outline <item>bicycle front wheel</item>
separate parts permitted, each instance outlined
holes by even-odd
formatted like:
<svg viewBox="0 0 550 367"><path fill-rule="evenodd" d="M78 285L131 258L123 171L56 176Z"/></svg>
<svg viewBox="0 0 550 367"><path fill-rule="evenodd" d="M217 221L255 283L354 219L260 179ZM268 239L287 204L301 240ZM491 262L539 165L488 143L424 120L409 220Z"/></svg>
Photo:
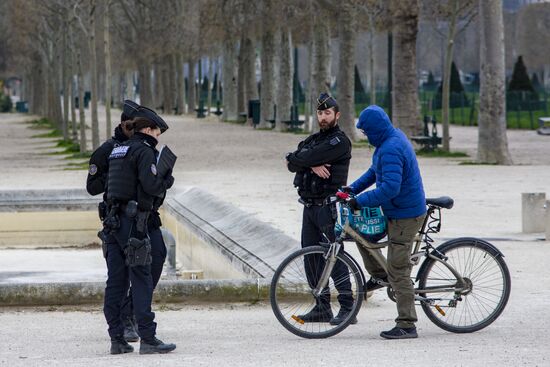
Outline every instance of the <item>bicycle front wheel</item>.
<svg viewBox="0 0 550 367"><path fill-rule="evenodd" d="M313 290L318 284L320 276L327 263L325 259L327 248L320 246L311 246L299 250L289 255L280 265L275 272L271 283L270 294L270 300L273 311L279 322L288 330L298 336L305 338L325 338L335 335L343 330L354 321L362 303L363 297L363 282L361 272L346 252L342 251L336 256L337 260L328 282L319 295L315 296ZM336 324L332 316L336 316L341 308L348 312L342 323ZM322 311L315 315L316 310Z"/></svg>
<svg viewBox="0 0 550 367"><path fill-rule="evenodd" d="M463 278L466 284L462 289L456 288L457 280L450 270L441 262L428 258L419 277L419 288L425 290L434 290L434 292L428 292L420 294L433 302L421 302L422 308L425 313L432 322L444 330L457 333L468 333L480 330L491 324L503 311L509 298L511 286L509 271L501 253L491 244L483 240L472 238L459 238L442 244L436 250L447 258L446 262L454 268ZM454 291L437 293L434 289L446 287L450 289L455 287Z"/></svg>

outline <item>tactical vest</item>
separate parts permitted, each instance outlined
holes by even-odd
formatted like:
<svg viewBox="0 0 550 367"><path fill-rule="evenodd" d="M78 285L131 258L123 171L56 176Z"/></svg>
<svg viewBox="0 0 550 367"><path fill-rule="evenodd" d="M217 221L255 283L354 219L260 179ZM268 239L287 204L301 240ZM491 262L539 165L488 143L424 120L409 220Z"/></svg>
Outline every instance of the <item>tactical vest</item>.
<svg viewBox="0 0 550 367"><path fill-rule="evenodd" d="M145 193L138 181L137 162L138 152L142 149L153 149L145 144L140 140L136 139L130 139L129 141L114 148L109 157L109 170L107 188L108 186L107 198L111 201L117 201L123 203L133 200L137 200L139 209L144 211L148 211L152 210L153 206L154 197Z"/></svg>
<svg viewBox="0 0 550 367"><path fill-rule="evenodd" d="M334 161L328 162L331 166L329 167L330 175L329 179L324 179L318 176L309 169L301 172L297 172L294 181L294 186L297 187L299 196L304 199L323 199L330 195L332 195L341 187L346 185L347 181L351 155L351 148L346 154ZM303 148L311 148L318 144L322 143L335 137L348 140L348 139L342 131L339 130L331 134L324 135L320 133L313 135L311 140L306 140Z"/></svg>

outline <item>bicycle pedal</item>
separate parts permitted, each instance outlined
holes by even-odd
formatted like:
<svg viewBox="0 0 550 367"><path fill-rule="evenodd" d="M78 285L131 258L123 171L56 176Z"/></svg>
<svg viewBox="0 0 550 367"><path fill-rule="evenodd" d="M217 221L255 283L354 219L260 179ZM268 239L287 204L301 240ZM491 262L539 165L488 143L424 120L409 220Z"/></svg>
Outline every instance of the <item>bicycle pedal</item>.
<svg viewBox="0 0 550 367"><path fill-rule="evenodd" d="M305 324L305 321L298 317L299 316L293 315L291 317L292 319L300 324L303 324L301 325Z"/></svg>
<svg viewBox="0 0 550 367"><path fill-rule="evenodd" d="M442 316L446 316L446 313L444 311L439 305L435 304L434 307Z"/></svg>

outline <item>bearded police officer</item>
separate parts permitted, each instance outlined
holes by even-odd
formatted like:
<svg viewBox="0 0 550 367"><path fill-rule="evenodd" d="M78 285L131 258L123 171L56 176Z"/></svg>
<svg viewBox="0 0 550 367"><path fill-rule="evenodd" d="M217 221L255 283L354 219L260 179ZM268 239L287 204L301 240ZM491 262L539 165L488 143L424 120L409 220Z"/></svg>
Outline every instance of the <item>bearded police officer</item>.
<svg viewBox="0 0 550 367"><path fill-rule="evenodd" d="M327 196L334 195L339 188L346 185L351 154L351 142L338 125L340 114L338 105L335 99L326 93L322 93L317 100L317 117L320 131L310 136L305 140L299 143L297 150L286 155L288 170L295 173L294 185L298 190L300 201L304 206L301 242L302 247L319 245L325 234L331 242L335 240L334 228L335 222L329 206L323 205ZM338 314L334 317L330 304L330 294L324 294L316 300L316 304L308 313L298 316L305 322L329 322L334 325L340 324L349 314L353 301L351 294L351 285L346 267L341 262L337 262L331 276L339 281L336 284L340 306ZM323 266L313 268L310 264L318 260L305 263L306 274L310 287L315 287L320 276ZM357 323L356 318L351 323Z"/></svg>
<svg viewBox="0 0 550 367"><path fill-rule="evenodd" d="M156 161L156 149L157 139L168 127L165 122L152 111L142 111L147 117L136 117L127 126L133 133L132 137L125 143L113 149L109 157L109 164L107 188L107 199L110 205L110 209L107 220L112 234L107 244L106 255L108 271L107 285L105 291L104 312L109 328L109 334L111 338L111 353L115 354L132 352L133 348L128 344L123 335L124 328L121 318L121 309L123 298L127 293L130 282L132 286L131 296L134 314L137 322L139 336L141 337L140 354L167 353L177 348L174 344L166 344L156 338L156 325L151 307L154 284L151 267L152 262L151 249L156 246L151 242L158 241L148 232L148 221L152 211L158 207L167 190L173 185L174 179L170 170L162 175L157 172Z"/></svg>

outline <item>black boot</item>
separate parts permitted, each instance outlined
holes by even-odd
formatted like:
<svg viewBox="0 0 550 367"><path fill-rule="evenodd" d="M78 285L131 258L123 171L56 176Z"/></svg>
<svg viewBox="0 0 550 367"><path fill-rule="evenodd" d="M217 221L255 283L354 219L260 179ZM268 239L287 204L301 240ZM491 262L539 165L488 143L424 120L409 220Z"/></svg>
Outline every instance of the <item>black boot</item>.
<svg viewBox="0 0 550 367"><path fill-rule="evenodd" d="M128 343L124 338L123 336L117 336L119 337L115 337L111 338L111 343L110 354L117 354L130 353L134 351L134 348L130 345Z"/></svg>
<svg viewBox="0 0 550 367"><path fill-rule="evenodd" d="M388 283L388 279L387 277L379 278L372 277L366 282L365 287L365 291L368 292L374 291L374 290L382 288Z"/></svg>
<svg viewBox="0 0 550 367"><path fill-rule="evenodd" d="M175 344L166 344L161 341L155 337L154 337L150 339L141 339L140 346L140 354L155 354L159 353L161 354L170 352L177 348Z"/></svg>
<svg viewBox="0 0 550 367"><path fill-rule="evenodd" d="M333 314L330 305L318 304L312 310L305 314L296 316L300 319L305 322L329 322L333 318Z"/></svg>
<svg viewBox="0 0 550 367"><path fill-rule="evenodd" d="M330 324L333 325L338 325L342 323L348 316L350 312L351 311L346 309L342 308L341 308L338 314L330 320ZM350 324L356 324L358 321L356 317L355 317L351 320Z"/></svg>
<svg viewBox="0 0 550 367"><path fill-rule="evenodd" d="M124 330L124 339L128 342L136 342L139 340L139 336L137 333L134 318L132 318L134 317L123 320Z"/></svg>

